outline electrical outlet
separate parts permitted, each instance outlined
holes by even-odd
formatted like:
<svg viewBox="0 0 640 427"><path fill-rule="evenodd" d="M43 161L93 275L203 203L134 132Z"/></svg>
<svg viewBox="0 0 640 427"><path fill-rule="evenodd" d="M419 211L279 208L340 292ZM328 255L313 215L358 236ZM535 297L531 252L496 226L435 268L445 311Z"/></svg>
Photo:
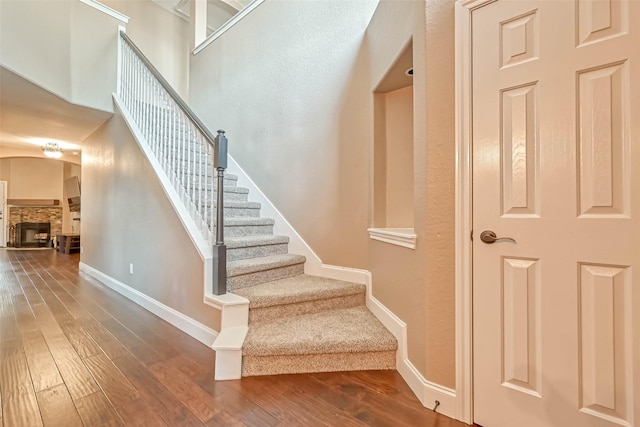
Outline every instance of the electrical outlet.
<svg viewBox="0 0 640 427"><path fill-rule="evenodd" d="M80 246L80 253L83 254L83 250L84 252L83 247L83 246Z"/></svg>
<svg viewBox="0 0 640 427"><path fill-rule="evenodd" d="M130 263L129 266L129 273L132 274L133 274L133 263Z"/></svg>

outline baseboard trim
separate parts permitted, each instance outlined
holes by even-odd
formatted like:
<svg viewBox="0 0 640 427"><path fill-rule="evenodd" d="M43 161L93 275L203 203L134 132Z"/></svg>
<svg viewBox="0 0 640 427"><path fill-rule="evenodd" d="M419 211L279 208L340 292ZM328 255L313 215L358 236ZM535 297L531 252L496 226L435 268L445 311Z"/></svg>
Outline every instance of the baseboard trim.
<svg viewBox="0 0 640 427"><path fill-rule="evenodd" d="M115 279L100 271L80 261L79 266L80 271L89 275L103 284L156 315L204 344L211 347L218 335L218 333L212 329L168 306Z"/></svg>
<svg viewBox="0 0 640 427"><path fill-rule="evenodd" d="M451 418L456 419L456 394L455 390L440 385L426 380L422 375L407 358L398 367L398 371L424 406L430 409L435 409L435 411Z"/></svg>
<svg viewBox="0 0 640 427"><path fill-rule="evenodd" d="M366 304L368 308L376 317L394 336L398 342L398 350L396 354L396 368L407 384L425 407L433 409L437 400L439 403L436 411L451 418L456 419L456 394L454 390L426 380L422 374L418 371L408 358L407 341L407 325L372 295L372 275L370 271L322 264L319 275L340 280L345 280L366 285Z"/></svg>
<svg viewBox="0 0 640 427"><path fill-rule="evenodd" d="M231 155L229 155L227 172L238 176L238 186L248 188L250 200L261 203L261 216L267 218L272 218L275 222L273 230L275 235L283 235L288 236L290 240L288 246L290 254L292 253L305 256L306 260L304 270L306 274L314 275L318 275L322 268L322 262L318 256L304 240L284 216L245 171L235 160Z"/></svg>

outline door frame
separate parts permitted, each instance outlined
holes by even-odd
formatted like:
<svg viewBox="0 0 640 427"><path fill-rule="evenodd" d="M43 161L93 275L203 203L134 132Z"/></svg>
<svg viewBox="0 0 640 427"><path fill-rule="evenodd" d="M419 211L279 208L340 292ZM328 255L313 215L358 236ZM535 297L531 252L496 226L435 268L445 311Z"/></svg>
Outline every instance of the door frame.
<svg viewBox="0 0 640 427"><path fill-rule="evenodd" d="M0 219L0 226L3 230L2 235L3 239L0 243L0 247L6 247L8 239L8 226L9 222L8 215L9 215L7 202L8 196L8 181L0 181L0 187L4 188L3 193L2 191L3 196L0 200L0 208L2 211L2 219Z"/></svg>
<svg viewBox="0 0 640 427"><path fill-rule="evenodd" d="M472 231L472 191L473 187L472 176L472 17L473 11L497 0L456 0L455 7L455 76L456 110L455 123L456 133L455 138L456 160L455 183L455 332L456 408L456 418L471 425L474 419L473 410L473 286L472 263L473 259L471 235Z"/></svg>

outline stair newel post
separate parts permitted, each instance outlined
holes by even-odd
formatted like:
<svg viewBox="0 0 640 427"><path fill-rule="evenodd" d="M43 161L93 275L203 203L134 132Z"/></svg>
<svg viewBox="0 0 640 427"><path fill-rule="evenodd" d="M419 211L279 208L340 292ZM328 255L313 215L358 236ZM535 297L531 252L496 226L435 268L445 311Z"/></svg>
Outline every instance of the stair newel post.
<svg viewBox="0 0 640 427"><path fill-rule="evenodd" d="M216 241L213 250L213 294L218 295L222 295L226 293L226 246L224 242L224 172L227 167L227 157L228 141L223 130L218 130L218 134L215 139L214 144L214 157L213 165L217 172L217 198L216 221Z"/></svg>

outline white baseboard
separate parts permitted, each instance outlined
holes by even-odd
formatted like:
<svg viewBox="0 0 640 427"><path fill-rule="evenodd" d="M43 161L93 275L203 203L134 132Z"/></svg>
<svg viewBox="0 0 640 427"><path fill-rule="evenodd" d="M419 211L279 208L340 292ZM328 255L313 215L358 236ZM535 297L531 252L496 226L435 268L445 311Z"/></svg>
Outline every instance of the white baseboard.
<svg viewBox="0 0 640 427"><path fill-rule="evenodd" d="M372 295L372 276L369 271L322 264L319 275L325 277L365 284L366 288L366 304L368 308L376 317L394 336L398 342L398 350L396 354L396 368L400 374L423 405L428 408L433 409L437 400L439 403L436 411L451 418L456 418L456 394L454 390L426 380L423 376L408 359L407 340L407 325Z"/></svg>
<svg viewBox="0 0 640 427"><path fill-rule="evenodd" d="M456 394L455 390L427 381L409 360L405 358L398 366L398 371L424 406L430 409L436 408L437 412L454 419L456 418Z"/></svg>
<svg viewBox="0 0 640 427"><path fill-rule="evenodd" d="M211 347L216 338L218 333L212 329L185 315L172 308L161 303L133 288L80 261L79 266L80 271L85 273L99 281L108 287L122 295L166 321L204 344Z"/></svg>
<svg viewBox="0 0 640 427"><path fill-rule="evenodd" d="M229 155L227 172L238 176L238 186L249 189L249 196L250 200L261 204L261 216L265 218L272 218L275 222L273 230L274 234L288 236L290 240L288 246L290 254L292 253L305 256L306 260L304 267L305 274L317 275L321 269L322 263L320 259L282 214L242 168L234 159L231 155Z"/></svg>

